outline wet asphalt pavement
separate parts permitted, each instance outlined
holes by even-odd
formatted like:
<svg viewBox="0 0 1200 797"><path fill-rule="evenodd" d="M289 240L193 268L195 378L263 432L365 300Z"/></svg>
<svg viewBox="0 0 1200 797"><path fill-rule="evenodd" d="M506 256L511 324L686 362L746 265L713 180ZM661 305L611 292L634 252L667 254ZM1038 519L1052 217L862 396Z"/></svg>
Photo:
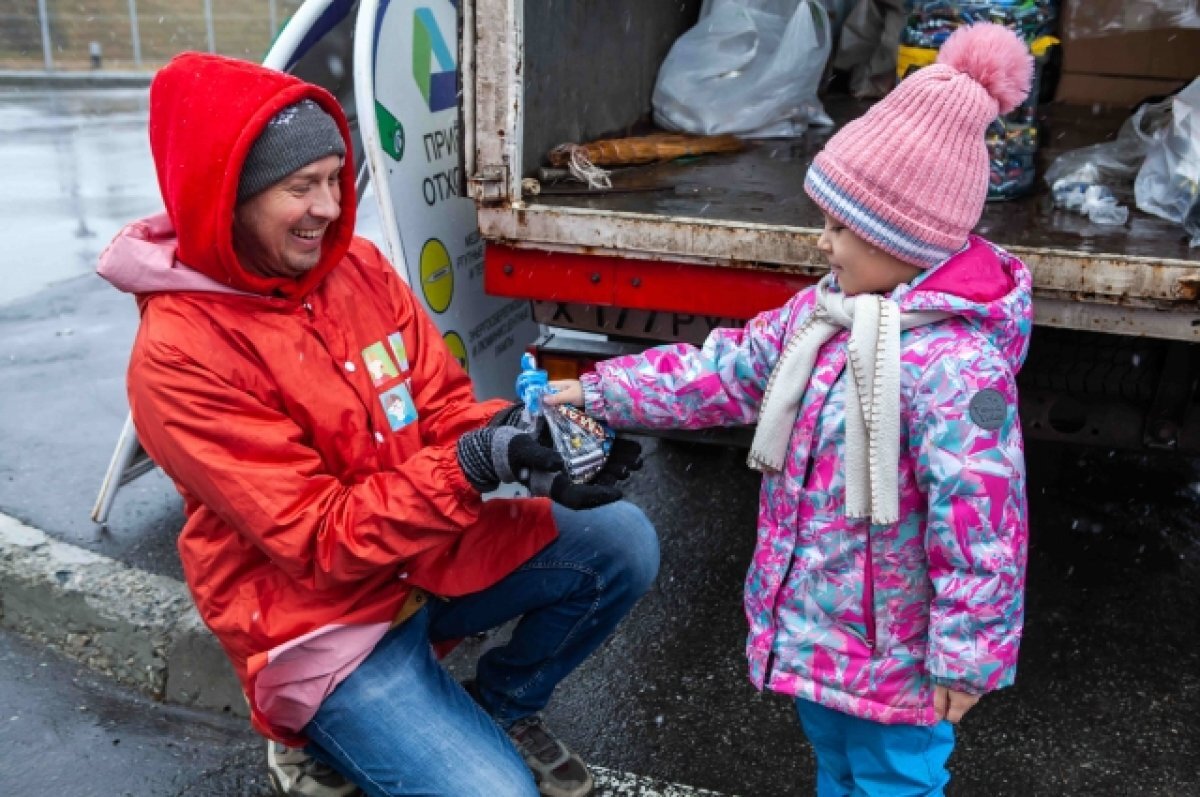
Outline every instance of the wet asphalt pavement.
<svg viewBox="0 0 1200 797"><path fill-rule="evenodd" d="M1200 574L1195 463L1170 459L1115 456L1096 450L1066 463L1076 482L1035 497L1027 630L1016 687L985 698L964 723L953 763L952 795L1200 795ZM660 580L609 644L564 683L548 713L551 721L590 759L605 766L751 797L812 794L812 765L786 700L757 694L744 678L740 583L750 551L757 477L743 469L740 451L647 442L649 464L628 492L659 525L664 551ZM0 768L31 786L51 775L62 779L61 761L99 755L108 763L85 782L95 787L62 794L253 794L262 783L260 749L241 722L156 706L87 674L52 678L47 687L36 650L15 665L11 637L0 656ZM77 712L75 694L83 687L107 712ZM135 744L140 752L125 766L109 766ZM10 511L13 496L0 493L0 505Z"/></svg>
<svg viewBox="0 0 1200 797"><path fill-rule="evenodd" d="M1044 478L1032 488L1032 533L1026 629L1016 687L985 697L961 726L950 795L1200 795L1200 528L1197 463L1183 459L1110 454L1098 450L1065 455L1057 487ZM739 607L741 580L750 552L757 478L744 469L740 451L665 446L651 456L654 470L629 492L649 510L663 532L664 572L652 595L636 609L632 626L585 669L621 697L609 711L585 723L600 760L622 768L650 772L711 788L761 797L812 793L811 762L785 699L757 695L745 679L741 656L744 624ZM623 680L621 669L638 672L637 679ZM612 727L628 727L628 735L611 733ZM1049 453L1035 446L1032 456Z"/></svg>
<svg viewBox="0 0 1200 797"><path fill-rule="evenodd" d="M1032 533L1026 633L1016 687L985 698L965 721L953 763L952 795L1200 795L1200 463L1182 458L1032 448ZM608 645L564 683L548 713L551 721L587 758L605 766L749 797L812 794L812 763L786 699L756 693L744 677L741 584L753 542L758 481L736 449L647 441L647 466L627 491L659 527L664 557L659 581ZM125 414L122 375L137 316L132 301L84 273L82 263L122 222L87 208L107 207L94 197L128 190L106 178L61 181L57 199L44 174L31 173L40 139L49 152L91 152L63 130L89 136L105 98L87 99L88 115L38 111L51 105L0 96L0 164L45 197L37 200L43 222L12 191L0 198L0 220L59 231L0 256L0 287L31 268L43 282L0 297L0 509L64 539L161 574L180 576L173 543L182 519L177 495L160 472L149 474L121 490L106 535L97 535L87 516ZM263 793L259 744L240 721L150 704L12 636L0 636L0 794L241 795ZM117 203L121 209L154 205L152 181ZM113 142L111 158L133 164L135 151ZM138 125L121 123L113 136L141 136ZM29 147L17 160L7 154L17 136ZM74 238L81 207L90 237Z"/></svg>
<svg viewBox="0 0 1200 797"><path fill-rule="evenodd" d="M0 772L4 778L0 792L6 795L72 797L142 797L146 795L170 795L174 797L264 797L271 793L261 761L263 745L242 720L158 704L133 692L116 687L73 662L9 632L0 632Z"/></svg>
<svg viewBox="0 0 1200 797"><path fill-rule="evenodd" d="M143 89L85 90L54 90L0 87L0 170L5 176L0 225L6 234L0 262L4 263L0 292L0 303L36 292L51 282L91 271L99 251L126 220L155 211L159 205L153 166L148 157L146 126L147 91Z"/></svg>

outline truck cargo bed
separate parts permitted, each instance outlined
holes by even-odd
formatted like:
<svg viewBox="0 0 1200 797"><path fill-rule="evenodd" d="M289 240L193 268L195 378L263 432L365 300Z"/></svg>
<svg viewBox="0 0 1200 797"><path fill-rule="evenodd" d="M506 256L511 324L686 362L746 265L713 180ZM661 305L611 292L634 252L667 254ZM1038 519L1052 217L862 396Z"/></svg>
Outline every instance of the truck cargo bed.
<svg viewBox="0 0 1200 797"><path fill-rule="evenodd" d="M612 191L589 191L540 173L553 147L648 132L655 76L672 43L697 20L700 2L646 3L639 0L476 0L463 5L470 46L465 48L465 165L486 246L485 287L494 295L528 299L558 359L583 363L666 340L700 342L714 326L738 326L757 311L778 305L828 270L817 243L823 218L801 188L807 168L832 129L813 129L797 140L752 141L737 155L710 156L615 172ZM1028 436L1091 445L1200 451L1200 353L1200 250L1189 249L1182 227L1136 210L1131 187L1116 193L1131 214L1127 224L1108 228L1053 206L1041 175L1059 154L1115 138L1127 112L1052 103L1041 105L1039 176L1032 193L1020 201L989 203L976 230L1022 258L1033 272L1036 331L1021 382L1021 417ZM821 98L834 121L842 125L865 112L869 103L827 95ZM556 334L561 329L601 333L582 350L576 334Z"/></svg>
<svg viewBox="0 0 1200 797"><path fill-rule="evenodd" d="M805 172L831 129L812 129L803 139L749 141L745 151L732 155L719 155L614 171L612 192L588 191L578 183L549 185L541 195L526 200L532 206L570 207L654 216L817 229L822 223L820 211L801 190ZM1120 199L1132 208L1129 223L1111 228L1094 224L1081 215L1051 208L1048 189L1040 177L1034 194L1019 200L988 203L978 231L998 244L1019 248L1038 248L1190 262L1200 269L1200 249L1190 249L1180 226L1134 209L1131 194ZM1043 109L1045 139L1039 176L1060 152L1111 138L1123 118L1087 108L1053 104ZM826 103L837 121L852 118L866 109L865 104L844 98Z"/></svg>
<svg viewBox="0 0 1200 797"><path fill-rule="evenodd" d="M673 40L695 21L698 3L662 4L591 0L567 4L527 0L517 8L504 0L475 0L465 25L476 34L465 70L476 77L465 85L466 168L482 235L499 252L522 250L607 257L612 260L748 269L807 280L825 273L825 260L816 247L822 218L801 187L808 164L832 130L815 128L799 139L751 142L744 152L630 169L613 175L614 190L601 193L546 181L539 194L527 189L554 146L630 134L647 128L655 73ZM1130 191L1117 197L1132 209L1127 225L1103 227L1071 212L1054 209L1040 177L1033 194L1021 200L988 204L977 231L1021 257L1033 271L1038 324L1072 329L1200 342L1200 250L1189 249L1182 227L1136 210ZM1113 139L1126 114L1052 103L1042 106L1041 172L1061 152ZM570 280L553 286L556 300L620 308L616 289L603 280L575 286ZM500 279L486 278L489 292L518 297L541 278L500 253ZM826 111L842 124L866 111L867 103L845 97L823 97Z"/></svg>

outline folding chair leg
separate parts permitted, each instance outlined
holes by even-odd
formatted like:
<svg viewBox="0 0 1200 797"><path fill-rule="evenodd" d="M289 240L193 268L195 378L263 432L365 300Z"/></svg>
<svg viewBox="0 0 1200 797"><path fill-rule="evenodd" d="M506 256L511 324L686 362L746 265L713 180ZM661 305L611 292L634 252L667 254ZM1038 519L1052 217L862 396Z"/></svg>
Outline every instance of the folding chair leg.
<svg viewBox="0 0 1200 797"><path fill-rule="evenodd" d="M92 521L105 524L117 492L122 485L152 469L154 465L141 447L133 424L131 415L127 415L124 426L120 435L91 514Z"/></svg>

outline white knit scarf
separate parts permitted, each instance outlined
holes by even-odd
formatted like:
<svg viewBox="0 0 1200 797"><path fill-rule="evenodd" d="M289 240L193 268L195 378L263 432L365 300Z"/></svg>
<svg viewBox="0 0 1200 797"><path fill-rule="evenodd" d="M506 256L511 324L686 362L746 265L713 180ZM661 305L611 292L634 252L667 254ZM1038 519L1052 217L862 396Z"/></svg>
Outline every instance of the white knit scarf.
<svg viewBox="0 0 1200 797"><path fill-rule="evenodd" d="M875 525L898 522L898 476L900 421L900 331L947 318L948 314L939 312L901 313L895 301L876 294L861 294L851 297L830 291L833 275L826 275L816 287L817 303L811 315L793 332L769 378L748 462L750 467L765 472L779 472L783 467L791 434L821 347L842 328L849 328L848 361L851 377L847 385L846 412L846 515L850 518L870 518Z"/></svg>

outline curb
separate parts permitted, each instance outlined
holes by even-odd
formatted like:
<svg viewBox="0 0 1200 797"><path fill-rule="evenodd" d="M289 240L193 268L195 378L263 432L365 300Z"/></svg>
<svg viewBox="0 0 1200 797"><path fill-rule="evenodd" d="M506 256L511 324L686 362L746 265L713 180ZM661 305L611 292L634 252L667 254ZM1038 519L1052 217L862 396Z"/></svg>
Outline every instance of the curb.
<svg viewBox="0 0 1200 797"><path fill-rule="evenodd" d="M149 86L154 74L154 71L135 72L97 71L52 71L0 70L0 86L71 89L90 88L140 88Z"/></svg>
<svg viewBox="0 0 1200 797"><path fill-rule="evenodd" d="M243 717L247 714L240 686L219 644L201 621L185 586L177 580L137 569L99 554L50 538L46 533L0 513L0 626L31 637L122 683L132 686L156 699L180 705L219 710Z"/></svg>

